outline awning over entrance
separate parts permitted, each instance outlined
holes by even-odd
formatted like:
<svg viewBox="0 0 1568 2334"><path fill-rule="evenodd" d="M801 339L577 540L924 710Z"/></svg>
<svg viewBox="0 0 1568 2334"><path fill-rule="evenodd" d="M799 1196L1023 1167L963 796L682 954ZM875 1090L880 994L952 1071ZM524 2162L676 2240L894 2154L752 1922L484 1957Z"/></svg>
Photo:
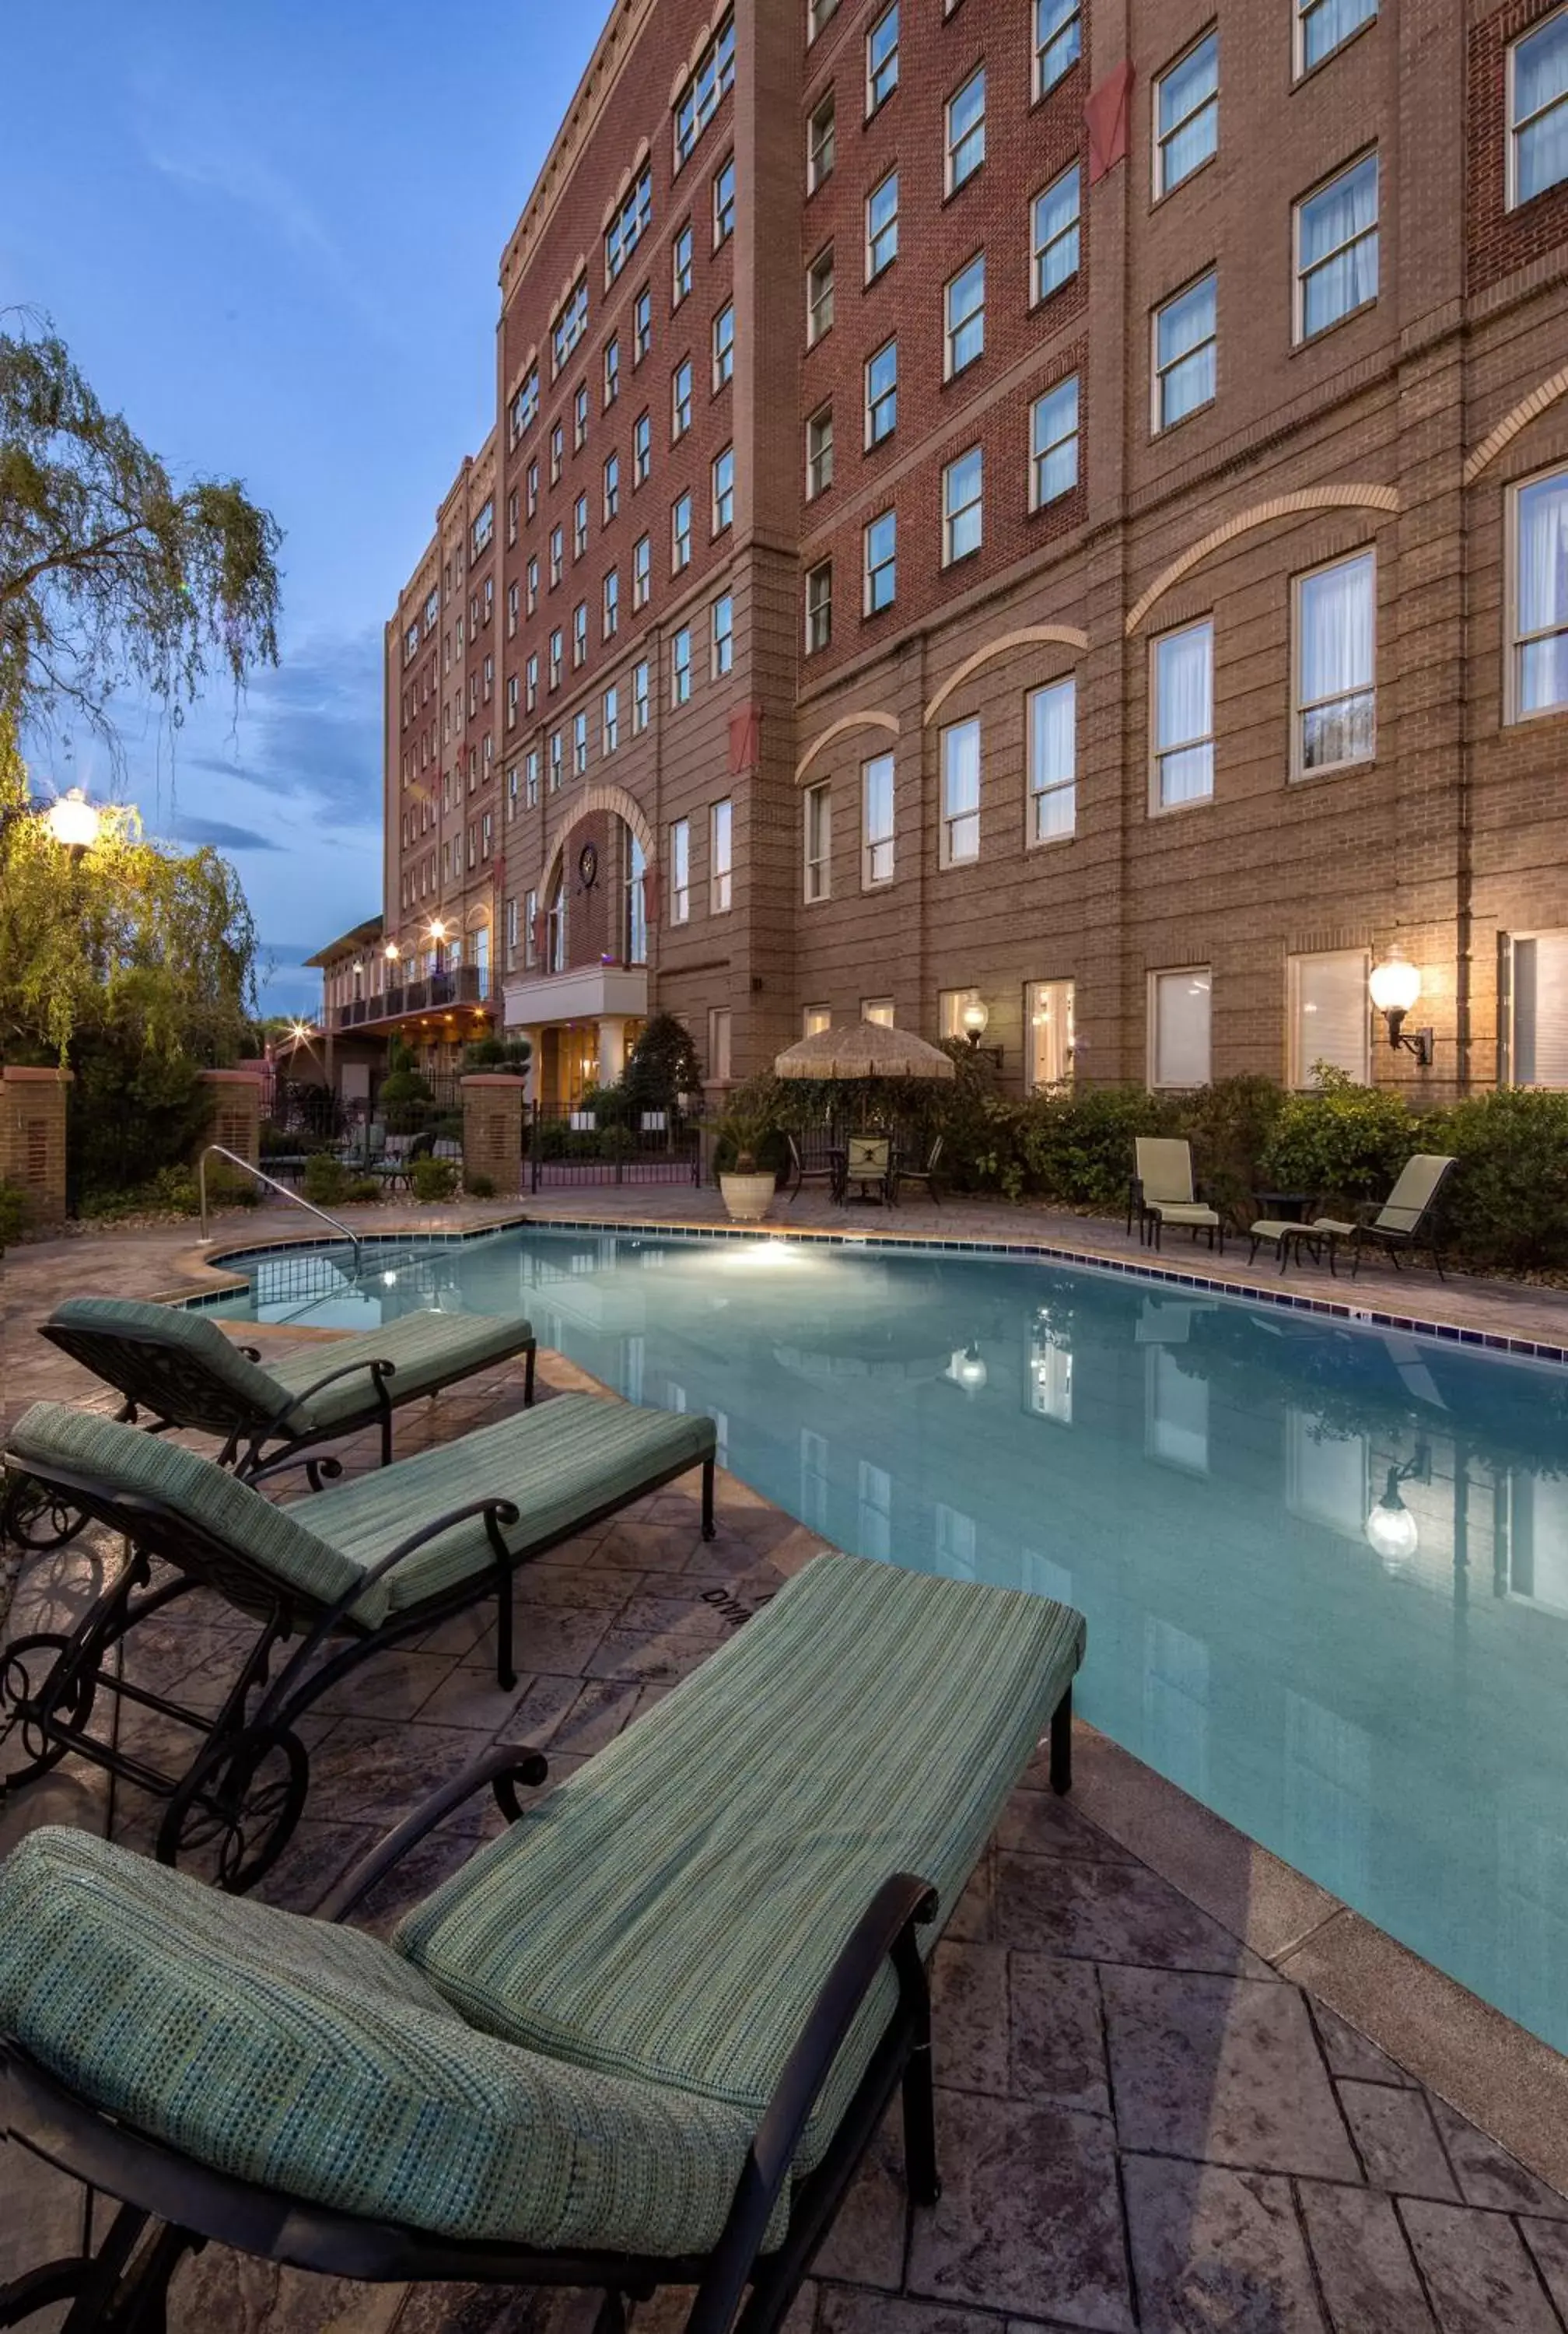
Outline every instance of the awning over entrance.
<svg viewBox="0 0 1568 2334"><path fill-rule="evenodd" d="M643 967L599 966L580 968L562 973L541 977L508 979L505 985L505 1027L510 1031L557 1023L615 1018L646 1018L648 1008L648 974Z"/></svg>

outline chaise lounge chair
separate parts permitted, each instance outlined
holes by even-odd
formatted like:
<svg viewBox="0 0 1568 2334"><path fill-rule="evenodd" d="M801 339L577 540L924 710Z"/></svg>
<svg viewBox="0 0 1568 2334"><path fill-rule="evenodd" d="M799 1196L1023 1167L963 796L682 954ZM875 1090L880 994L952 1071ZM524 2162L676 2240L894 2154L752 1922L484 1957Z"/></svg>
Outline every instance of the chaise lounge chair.
<svg viewBox="0 0 1568 2334"><path fill-rule="evenodd" d="M544 1777L537 1753L495 1749L400 1827L338 1886L314 1919L226 1898L78 1831L36 1830L0 1866L0 2040L5 2129L43 2157L122 2202L96 2253L53 2262L0 2292L0 2326L16 2299L77 2300L82 2329L161 2326L163 2292L183 2253L207 2238L327 2275L601 2290L600 2334L623 2334L625 2298L695 2285L688 2334L726 2334L749 2288L740 2334L777 2329L890 2102L902 2090L908 2187L920 2206L938 2197L927 1961L1042 1731L1050 1724L1053 1784L1068 1788L1072 1683L1084 1644L1080 1615L1042 1598L833 1554L820 1558L673 1693L484 1848L404 1919L390 1943L336 1925L469 1791L489 1785L515 1817L515 1785Z"/></svg>
<svg viewBox="0 0 1568 2334"><path fill-rule="evenodd" d="M72 1751L168 1802L156 1839L159 1860L172 1865L186 1848L214 1847L220 1886L240 1893L269 1868L295 1827L309 1785L309 1758L296 1727L322 1694L369 1657L489 1596L496 1601L496 1676L514 1686L512 1581L515 1567L694 1468L703 1468L703 1535L712 1538L716 1428L711 1418L644 1409L592 1394L571 1394L329 1490L280 1505L193 1451L91 1413L37 1403L10 1430L4 1460L47 1492L125 1536L131 1558L70 1632L22 1636L0 1658L0 1740L18 1731L25 1760L6 1774L8 1788L33 1779ZM135 1630L201 1586L261 1626L216 1716L189 1708L138 1682ZM181 1772L168 1773L120 1745L118 1726L92 1734L88 1724L99 1694L157 1712L196 1734L195 1752ZM292 1639L300 1642L268 1684L273 1655ZM152 1578L153 1558L174 1567L173 1577Z"/></svg>
<svg viewBox="0 0 1568 2334"><path fill-rule="evenodd" d="M1199 1198L1193 1179L1190 1144L1183 1139L1135 1137L1135 1171L1130 1185L1127 1227L1130 1233L1136 1217L1141 1245L1152 1227L1153 1246L1161 1249L1163 1229L1167 1224L1190 1227L1195 1241L1199 1230L1207 1230L1209 1249L1213 1249L1217 1230L1220 1252L1224 1254L1225 1225L1220 1213Z"/></svg>
<svg viewBox="0 0 1568 2334"><path fill-rule="evenodd" d="M1337 1252L1342 1242L1352 1249L1352 1278L1357 1276L1363 1249L1371 1247L1386 1251L1397 1270L1400 1251L1423 1246L1429 1249L1439 1278L1444 1279L1437 1207L1447 1177L1457 1162L1451 1155L1415 1154L1406 1162L1390 1193L1373 1220L1361 1223L1317 1217L1305 1229L1308 1237L1328 1242L1331 1271L1337 1274Z"/></svg>

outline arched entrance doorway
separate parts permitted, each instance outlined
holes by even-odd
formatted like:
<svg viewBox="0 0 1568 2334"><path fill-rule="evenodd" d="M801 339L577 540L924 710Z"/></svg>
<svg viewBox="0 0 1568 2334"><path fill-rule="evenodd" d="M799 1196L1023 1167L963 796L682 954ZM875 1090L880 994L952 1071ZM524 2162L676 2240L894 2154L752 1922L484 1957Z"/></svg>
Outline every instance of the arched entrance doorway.
<svg viewBox="0 0 1568 2334"><path fill-rule="evenodd" d="M638 804L620 789L588 789L553 843L535 900L533 931L526 937L524 972L505 984L505 1027L527 1037L533 1047L533 1097L546 1108L572 1109L593 1087L616 1084L648 1012L649 901L652 870L652 837Z"/></svg>

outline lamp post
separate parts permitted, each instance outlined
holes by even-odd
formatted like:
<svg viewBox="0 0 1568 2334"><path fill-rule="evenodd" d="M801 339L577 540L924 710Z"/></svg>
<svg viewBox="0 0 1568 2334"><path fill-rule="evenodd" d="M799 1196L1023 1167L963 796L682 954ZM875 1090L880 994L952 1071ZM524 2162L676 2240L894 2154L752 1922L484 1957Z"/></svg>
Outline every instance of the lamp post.
<svg viewBox="0 0 1568 2334"><path fill-rule="evenodd" d="M101 826L101 815L79 787L56 796L43 815L54 840L70 852L73 863L98 841Z"/></svg>
<svg viewBox="0 0 1568 2334"><path fill-rule="evenodd" d="M971 1047L977 1049L988 1026L989 1009L983 1000L976 998L970 1000L962 1008L961 1023L963 1031Z"/></svg>
<svg viewBox="0 0 1568 2334"><path fill-rule="evenodd" d="M1430 1026L1409 1033L1403 1029L1404 1019L1419 999L1421 990L1421 973L1396 944L1371 970L1369 985L1372 1005L1386 1019L1390 1048L1409 1050L1420 1067L1431 1066L1434 1054L1434 1034Z"/></svg>

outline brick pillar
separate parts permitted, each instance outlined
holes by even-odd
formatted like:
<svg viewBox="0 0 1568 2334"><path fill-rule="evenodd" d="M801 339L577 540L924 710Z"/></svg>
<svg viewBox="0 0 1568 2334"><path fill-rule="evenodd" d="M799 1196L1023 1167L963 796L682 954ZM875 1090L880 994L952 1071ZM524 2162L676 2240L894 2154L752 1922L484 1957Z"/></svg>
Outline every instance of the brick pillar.
<svg viewBox="0 0 1568 2334"><path fill-rule="evenodd" d="M464 1111L464 1173L483 1174L492 1179L500 1196L514 1197L521 1191L523 1114L526 1079L502 1072L467 1075L461 1079Z"/></svg>
<svg viewBox="0 0 1568 2334"><path fill-rule="evenodd" d="M8 1066L0 1071L0 1179L20 1187L28 1196L35 1221L56 1222L64 1216L66 1201L66 1093L73 1074L59 1069Z"/></svg>
<svg viewBox="0 0 1568 2334"><path fill-rule="evenodd" d="M201 1079L213 1090L214 1113L202 1143L216 1143L254 1166L260 1164L261 1080L253 1070L204 1070Z"/></svg>

